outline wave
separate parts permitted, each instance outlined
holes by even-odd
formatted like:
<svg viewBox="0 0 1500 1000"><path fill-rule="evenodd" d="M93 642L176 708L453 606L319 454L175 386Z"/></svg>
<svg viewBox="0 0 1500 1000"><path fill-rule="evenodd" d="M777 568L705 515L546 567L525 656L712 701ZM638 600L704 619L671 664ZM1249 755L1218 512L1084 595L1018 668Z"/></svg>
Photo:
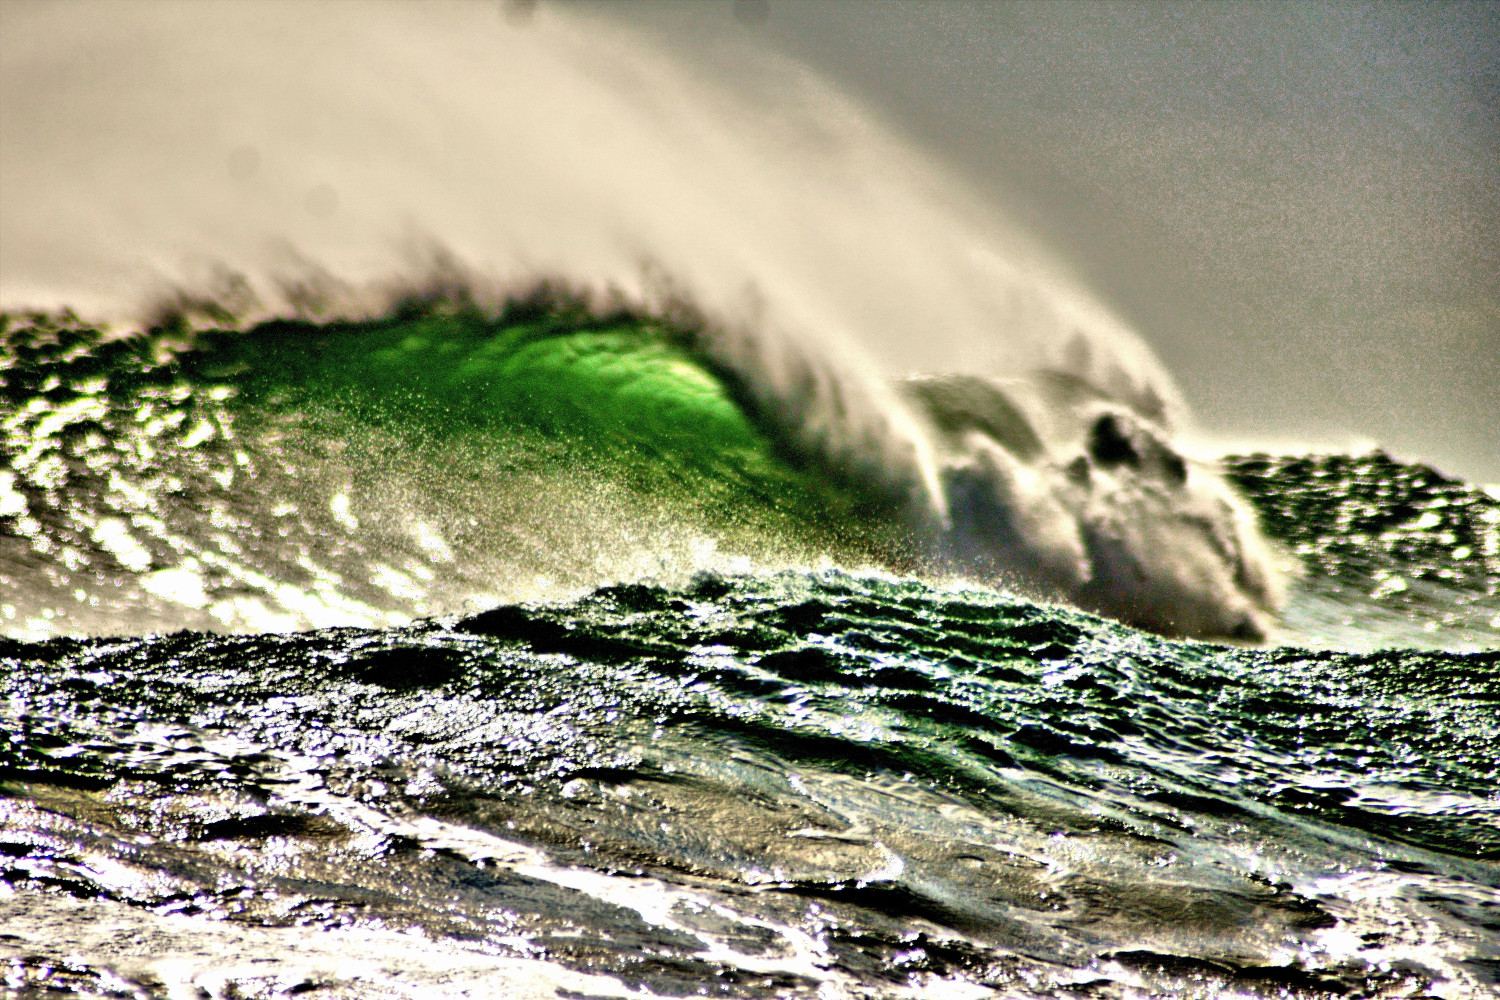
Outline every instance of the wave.
<svg viewBox="0 0 1500 1000"><path fill-rule="evenodd" d="M688 65L643 35L554 9L522 30L476 6L326 5L301 10L293 26L278 9L244 3L188 13L123 4L96 18L64 5L9 15L4 54L6 133L28 138L3 147L8 184L0 195L0 307L73 308L114 322L152 326L165 300L181 311L254 318L339 316L385 322L389 274L415 275L417 296L430 292L431 257L445 260L439 282L502 315L509 289L561 274L598 319L614 308L640 313L712 377L801 472L878 501L905 528L913 554L964 575L997 578L1168 633L1252 637L1265 633L1278 587L1249 517L1209 466L1187 460L1173 441L1184 415L1171 381L1137 337L1069 281L1034 243L837 90L788 61L750 50L725 52L725 70ZM91 52L87 82L59 68L78 49Z"/></svg>
<svg viewBox="0 0 1500 1000"><path fill-rule="evenodd" d="M1179 996L1188 976L1208 995L1337 997L1417 990L1454 997L1492 996L1500 829L1493 770L1499 653L1254 651L1161 640L1079 613L978 590L832 571L700 577L684 588L620 585L571 601L382 629L333 628L287 636L167 636L0 644L1 875L11 982L106 996L124 984L158 995L232 980L244 994L310 981L329 996L434 996L461 983L473 994L526 996L554 983L600 995L690 995L712 981L728 996L1055 996L1082 983L1097 995Z"/></svg>
<svg viewBox="0 0 1500 1000"><path fill-rule="evenodd" d="M832 558L1001 583L1042 597L1058 597L1161 632L1258 638L1272 599L1272 576L1249 514L1216 473L1173 450L1159 410L1147 413L1072 372L1049 371L1005 381L967 376L909 378L890 385L789 339L715 322L679 295L646 309L545 283L489 312L453 280L404 297L378 318L337 322L271 321L245 329L192 329L192 314L228 317L226 305L183 301L149 333L113 338L61 316L6 319L10 518L37 556L125 567L147 589L198 611L218 604L204 582L204 559L224 563L228 591L257 579L286 611L308 601L297 563L338 559L340 536L383 550L417 545L405 572L460 579L567 576L577 589L664 571L675 558L653 527L689 524L700 554L675 567L690 573L734 550L765 566ZM448 613L478 601L537 595L470 593L406 603L400 614ZM339 474L312 488L306 468L352 447ZM280 509L326 511L289 543ZM456 573L449 541L484 520L487 536L462 549ZM444 498L465 488L482 494L465 502L443 514ZM48 534L31 513L63 511ZM359 522L385 519L390 531L358 531ZM334 576L379 577L370 564ZM300 614L307 624L333 624L338 616ZM603 543L614 549L611 559L587 558ZM380 617L360 610L352 621L367 625ZM134 536L155 534L160 553ZM40 589L71 589L72 578Z"/></svg>

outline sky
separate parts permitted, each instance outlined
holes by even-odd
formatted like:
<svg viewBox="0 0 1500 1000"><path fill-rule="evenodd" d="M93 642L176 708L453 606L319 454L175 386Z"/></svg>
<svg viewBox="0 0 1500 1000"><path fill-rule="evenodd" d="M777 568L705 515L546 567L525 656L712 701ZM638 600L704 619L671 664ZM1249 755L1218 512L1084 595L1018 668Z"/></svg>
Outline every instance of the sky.
<svg viewBox="0 0 1500 1000"><path fill-rule="evenodd" d="M1004 327L1006 292L975 287L989 274L1024 279L1002 252L1014 223L1016 259L1042 254L1149 344L1173 375L1209 447L1238 449L1383 448L1477 482L1500 481L1500 3L1246 4L657 0L409 5L0 2L0 304L97 301L142 290L144 280L247 257L253 236L337 270L404 224L438 236L480 264L491 251L582 269L623 257L617 233L633 233L685 272L714 270L726 289L740 270L781 288L809 316L872 329L864 343L898 372L959 357L974 324Z"/></svg>
<svg viewBox="0 0 1500 1000"><path fill-rule="evenodd" d="M1145 337L1172 370L1203 431L1229 445L1365 447L1371 443L1477 481L1500 482L1500 4L971 2L899 3L770 0L761 3L593 3L597 16L634 23L685 55L711 63L724 44L752 39L806 63L867 104L1043 240L1080 280Z"/></svg>

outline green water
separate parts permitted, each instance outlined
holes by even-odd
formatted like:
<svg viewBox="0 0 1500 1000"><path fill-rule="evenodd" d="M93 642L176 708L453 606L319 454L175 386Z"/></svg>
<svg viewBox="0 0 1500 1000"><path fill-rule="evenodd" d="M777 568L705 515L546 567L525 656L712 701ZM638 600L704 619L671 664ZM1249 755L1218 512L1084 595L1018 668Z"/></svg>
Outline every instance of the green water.
<svg viewBox="0 0 1500 1000"><path fill-rule="evenodd" d="M0 578L9 639L0 642L0 903L8 990L100 996L165 995L223 984L221 995L427 996L449 994L857 997L1493 996L1500 959L1500 663L1495 623L1500 503L1479 489L1379 455L1232 459L1228 467L1297 571L1277 646L1176 642L1013 592L919 571L888 507L808 470L671 327L639 315L584 315L554 301L493 316L450 306L405 310L378 321L112 336L63 318L7 319Z"/></svg>

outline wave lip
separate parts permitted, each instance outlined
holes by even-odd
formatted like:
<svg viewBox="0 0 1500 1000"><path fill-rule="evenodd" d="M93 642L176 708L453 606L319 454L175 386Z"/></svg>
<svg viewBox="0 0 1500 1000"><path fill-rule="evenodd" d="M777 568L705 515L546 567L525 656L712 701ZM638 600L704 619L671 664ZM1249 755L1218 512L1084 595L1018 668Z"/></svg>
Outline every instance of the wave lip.
<svg viewBox="0 0 1500 1000"><path fill-rule="evenodd" d="M1187 460L1173 445L1161 414L1147 414L1108 396L1070 373L1042 372L1020 381L953 376L910 379L904 387L941 439L942 479L948 516L935 540L941 555L963 570L977 569L1062 595L1077 604L1154 631L1170 634L1261 640L1280 601L1279 583L1251 515L1211 466Z"/></svg>
<svg viewBox="0 0 1500 1000"><path fill-rule="evenodd" d="M1123 351L1098 361L1090 350L1067 352L1054 365L1007 378L959 373L911 376L888 385L865 364L820 351L815 340L742 325L727 333L694 309L673 311L679 335L733 387L751 414L819 473L856 484L898 512L922 546L929 566L1066 600L1132 624L1169 635L1262 640L1283 598L1279 577L1250 510L1211 465L1189 460L1173 442L1172 388L1149 362L1132 365Z"/></svg>

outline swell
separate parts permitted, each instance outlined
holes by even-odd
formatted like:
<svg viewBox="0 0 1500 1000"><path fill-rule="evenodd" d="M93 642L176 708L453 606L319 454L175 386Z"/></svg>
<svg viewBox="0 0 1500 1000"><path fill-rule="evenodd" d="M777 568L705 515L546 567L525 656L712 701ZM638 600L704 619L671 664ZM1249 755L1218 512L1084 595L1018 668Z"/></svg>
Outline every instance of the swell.
<svg viewBox="0 0 1500 1000"><path fill-rule="evenodd" d="M424 948L472 944L487 961L519 952L564 969L586 969L662 995L684 995L717 978L728 995L829 996L829 978L859 995L907 981L914 996L951 997L958 985L1004 986L1006 996L1056 996L1077 970L1099 995L1177 996L1189 974L1212 996L1373 996L1427 985L1447 996L1487 996L1492 983L1500 837L1494 793L1496 654L1391 652L1371 655L1221 648L1162 641L1073 612L976 590L835 572L697 578L685 587L605 587L580 600L383 629L227 637L187 632L143 639L0 643L0 805L7 926L28 949L13 978L55 956L166 975L165 944L203 956L177 970L282 971L277 959L319 958L278 944L278 927L364 955L382 947L381 930L421 929ZM430 995L440 962L415 958L409 995ZM90 920L58 920L70 896L95 903ZM113 920L114 944L86 941L93 920ZM357 973L344 964L324 987L334 993ZM220 926L239 929L239 941L215 942ZM786 945L812 936L815 956Z"/></svg>
<svg viewBox="0 0 1500 1000"><path fill-rule="evenodd" d="M1073 602L1164 633L1259 637L1274 596L1251 518L1212 471L1173 450L1160 412L1142 412L1076 375L1045 371L1006 381L968 376L924 377L887 385L865 369L767 331L718 323L678 294L651 307L596 300L553 281L486 309L452 286L406 297L372 318L340 321L272 320L247 328L193 328L192 314L229 318L226 307L179 308L143 334L109 337L68 317L10 317L6 322L10 518L35 555L86 565L114 562L161 591L182 582L194 611L220 604L197 582L205 552L248 557L281 550L267 592L335 556L353 561L329 577L397 580L386 592L422 590L410 577L463 577L480 603L497 555L508 564L501 576L568 577L579 588L659 572L671 562L657 529L685 525L718 568L721 546L766 567L821 559L957 575ZM404 615L458 611L449 595L388 611ZM31 511L52 509L63 523L50 541ZM465 533L465 518L483 537L457 549L446 538ZM148 552L135 536L155 533L166 550ZM318 509L294 534L282 519ZM405 546L406 570L381 555ZM193 543L163 525L192 524Z"/></svg>
<svg viewBox="0 0 1500 1000"><path fill-rule="evenodd" d="M119 323L160 289L195 289L175 303L220 325L232 313L270 322L235 351L291 335L285 316L358 317L377 327L397 319L380 293L382 276L415 274L418 299L426 294L432 245L448 270L438 283L503 318L509 290L543 275L564 275L589 322L635 316L720 386L767 441L789 499L747 505L796 519L820 504L819 530L897 536L877 562L952 572L1067 600L1164 633L1251 638L1265 634L1276 603L1277 583L1249 516L1210 467L1188 460L1175 445L1182 413L1173 384L1137 336L1063 276L1031 239L844 94L787 60L746 45L712 68L690 65L652 39L566 9L520 31L478 5L321 4L299 12L293 26L277 7L233 3L179 12L122 3L100 12L71 5L33 8L13 17L3 45L5 134L27 137L0 147L9 184L0 193L0 308L73 306ZM539 559L505 561L506 577L568 578L576 588L643 571L618 555L654 551L641 537L682 519L626 489L593 505L619 508L597 553L568 535L565 518L521 529ZM438 386L450 359L409 351L424 370L378 384L309 365L295 352L254 361L308 372L347 395L314 408L322 415L373 397L386 409ZM390 453L414 446L394 420L374 421L343 446L364 452L340 475L351 481L384 461L403 495L389 519L424 488ZM525 461L527 447L481 444L470 434L462 461L432 452L430 479L464 490L456 469ZM647 455L659 430L677 457L708 454L668 426L660 397L639 402L652 417L634 438L630 419L604 429L637 442L620 454ZM312 449L289 463L305 481L332 435L307 413L302 432L264 427L269 447ZM468 511L475 522L514 515L526 498L479 473L478 481L515 501ZM565 490L540 491L551 508L620 478L582 475ZM442 403L482 423L490 418L463 399L459 370ZM309 523L307 533L341 537L351 495L345 482L331 528ZM186 371L230 348L200 345L176 363ZM684 550L719 537L693 517ZM661 469L640 457L627 477L652 479ZM539 554L560 548L573 554L557 572ZM468 596L495 595L478 569ZM822 541L799 535L798 552L827 550ZM748 550L770 544L764 517ZM578 408L548 396L552 415Z"/></svg>

